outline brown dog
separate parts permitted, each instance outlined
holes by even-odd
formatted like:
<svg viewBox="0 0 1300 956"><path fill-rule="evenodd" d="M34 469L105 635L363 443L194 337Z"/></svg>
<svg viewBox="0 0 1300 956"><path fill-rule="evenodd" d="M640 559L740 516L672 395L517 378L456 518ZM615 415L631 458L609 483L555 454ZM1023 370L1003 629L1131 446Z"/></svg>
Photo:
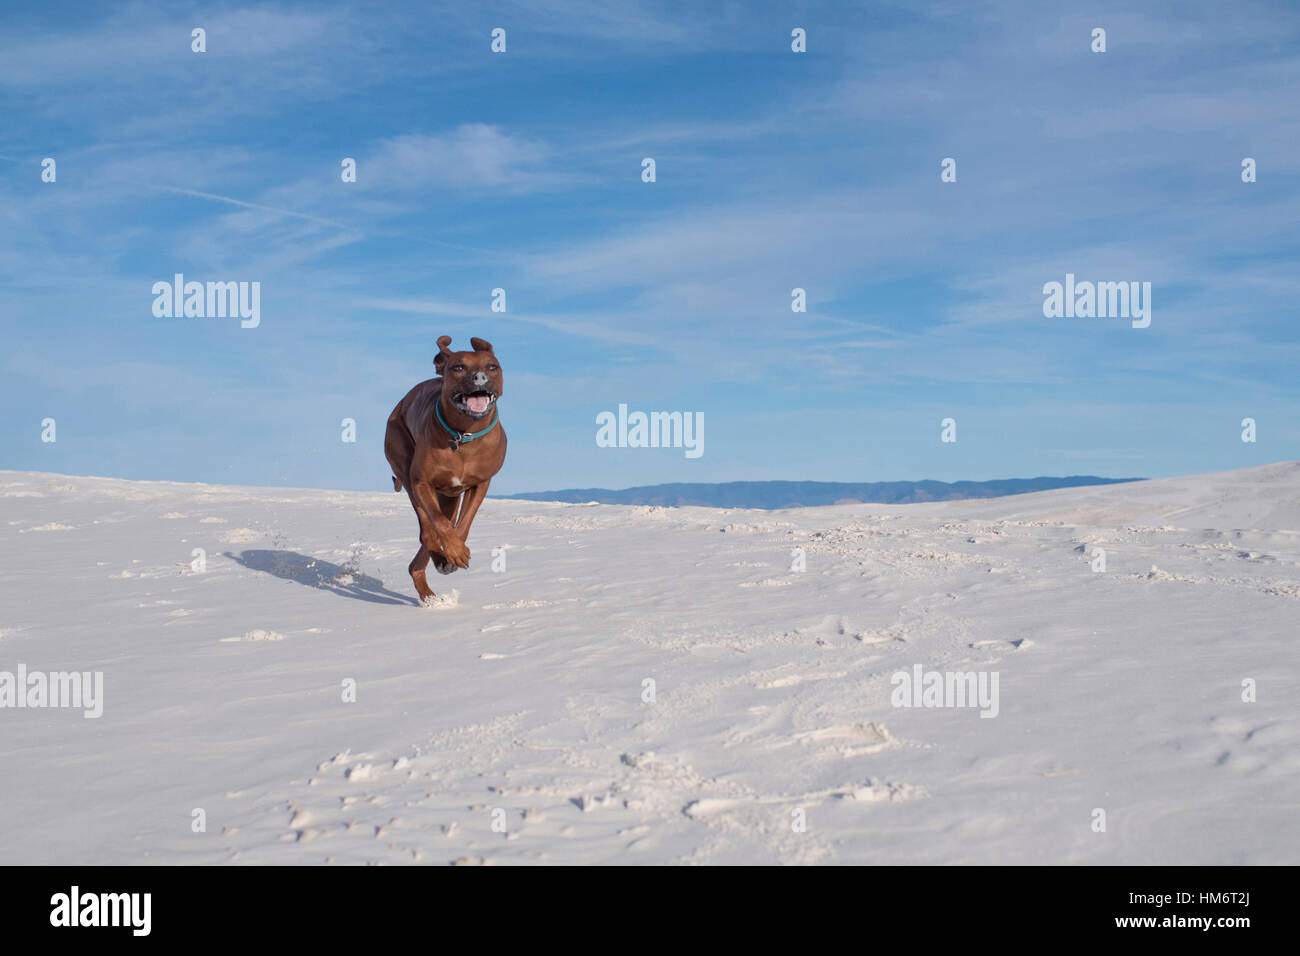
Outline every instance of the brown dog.
<svg viewBox="0 0 1300 956"><path fill-rule="evenodd" d="M431 558L440 573L448 574L469 565L470 555L466 542L470 526L488 490L490 480L502 467L506 452L506 435L498 420L497 402L503 391L502 371L489 342L471 337L472 351L450 352L450 335L438 338L439 353L433 362L440 377L422 382L407 393L388 418L384 449L392 470L395 491L406 489L419 522L420 548L408 568L421 601L427 604L434 596L426 580L426 568Z"/></svg>

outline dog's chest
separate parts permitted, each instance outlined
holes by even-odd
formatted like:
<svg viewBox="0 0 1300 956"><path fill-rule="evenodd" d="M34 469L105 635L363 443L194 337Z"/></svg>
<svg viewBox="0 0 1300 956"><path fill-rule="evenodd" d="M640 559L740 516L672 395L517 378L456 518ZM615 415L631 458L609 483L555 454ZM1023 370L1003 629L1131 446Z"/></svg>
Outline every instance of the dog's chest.
<svg viewBox="0 0 1300 956"><path fill-rule="evenodd" d="M455 457L442 463L431 482L437 491L445 495L458 495L486 480L490 476L480 475L471 463L465 461L454 452Z"/></svg>
<svg viewBox="0 0 1300 956"><path fill-rule="evenodd" d="M452 495L459 494L471 486L460 475L447 475L443 477L443 485L436 490L445 494Z"/></svg>

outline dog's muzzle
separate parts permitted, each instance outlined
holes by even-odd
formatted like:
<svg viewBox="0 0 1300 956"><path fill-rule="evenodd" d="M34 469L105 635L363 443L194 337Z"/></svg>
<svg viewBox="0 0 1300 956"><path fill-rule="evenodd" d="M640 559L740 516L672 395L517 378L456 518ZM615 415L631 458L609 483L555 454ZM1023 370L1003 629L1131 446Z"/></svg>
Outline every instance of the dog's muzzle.
<svg viewBox="0 0 1300 956"><path fill-rule="evenodd" d="M452 402L458 410L475 419L483 418L490 413L499 395L491 389L489 376L481 372L476 372L469 376L463 390L452 395Z"/></svg>

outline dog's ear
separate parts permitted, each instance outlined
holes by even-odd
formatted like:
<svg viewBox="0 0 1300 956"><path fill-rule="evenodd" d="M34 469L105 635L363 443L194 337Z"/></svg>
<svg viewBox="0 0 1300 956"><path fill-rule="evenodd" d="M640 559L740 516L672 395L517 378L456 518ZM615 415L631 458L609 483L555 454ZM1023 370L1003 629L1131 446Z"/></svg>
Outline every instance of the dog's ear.
<svg viewBox="0 0 1300 956"><path fill-rule="evenodd" d="M491 343L483 339L475 337L470 340L472 346L475 351L484 352L494 352L493 347Z"/></svg>
<svg viewBox="0 0 1300 956"><path fill-rule="evenodd" d="M451 353L448 347L452 341L452 337L448 335L443 335L438 338L436 343L439 348L439 352L434 359L435 370L441 375L448 357Z"/></svg>

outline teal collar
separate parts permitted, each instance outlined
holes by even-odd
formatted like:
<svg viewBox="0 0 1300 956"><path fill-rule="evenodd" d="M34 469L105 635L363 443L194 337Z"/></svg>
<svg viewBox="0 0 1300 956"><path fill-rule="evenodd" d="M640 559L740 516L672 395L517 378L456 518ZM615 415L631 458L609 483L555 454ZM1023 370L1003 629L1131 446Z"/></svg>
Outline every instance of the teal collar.
<svg viewBox="0 0 1300 956"><path fill-rule="evenodd" d="M435 403L435 411L438 422L451 438L451 450L456 451L460 445L481 437L489 433L498 423L499 415L494 406L492 423L481 431L470 433L460 433L449 427L441 415L440 400Z"/></svg>

